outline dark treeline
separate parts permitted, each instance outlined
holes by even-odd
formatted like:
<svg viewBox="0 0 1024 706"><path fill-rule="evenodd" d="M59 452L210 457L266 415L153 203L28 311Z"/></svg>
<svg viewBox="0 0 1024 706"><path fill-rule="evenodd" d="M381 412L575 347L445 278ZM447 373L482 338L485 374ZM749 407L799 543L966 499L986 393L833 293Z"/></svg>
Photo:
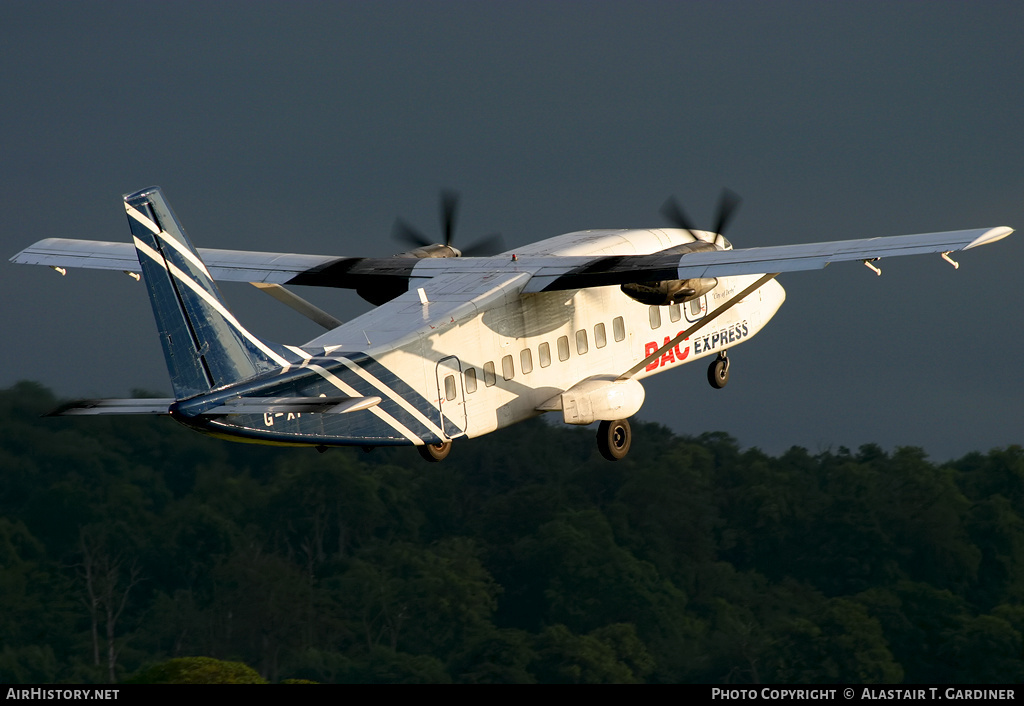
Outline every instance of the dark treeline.
<svg viewBox="0 0 1024 706"><path fill-rule="evenodd" d="M446 463L428 466L410 449L312 451L228 443L196 435L166 418L40 419L58 401L39 385L23 382L0 395L0 682L110 682L175 657L201 656L247 663L272 682L292 678L331 682L1018 682L1024 679L1024 450L1015 446L937 466L915 447L887 453L875 446L814 453L797 447L774 459L721 433L682 438L657 425L636 424L631 456L615 465L598 458L592 430L553 426L537 420L476 441L457 443Z"/></svg>

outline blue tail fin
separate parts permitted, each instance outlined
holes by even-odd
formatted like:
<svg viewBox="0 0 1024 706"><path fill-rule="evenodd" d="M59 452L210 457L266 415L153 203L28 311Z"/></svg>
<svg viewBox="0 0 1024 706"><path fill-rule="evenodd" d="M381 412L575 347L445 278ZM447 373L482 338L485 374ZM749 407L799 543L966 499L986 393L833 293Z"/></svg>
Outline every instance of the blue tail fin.
<svg viewBox="0 0 1024 706"><path fill-rule="evenodd" d="M283 347L260 340L245 329L228 310L214 281L165 200L159 187L152 187L123 197L143 275L150 297L176 399L185 399L218 387L249 378L261 372L289 364Z"/></svg>

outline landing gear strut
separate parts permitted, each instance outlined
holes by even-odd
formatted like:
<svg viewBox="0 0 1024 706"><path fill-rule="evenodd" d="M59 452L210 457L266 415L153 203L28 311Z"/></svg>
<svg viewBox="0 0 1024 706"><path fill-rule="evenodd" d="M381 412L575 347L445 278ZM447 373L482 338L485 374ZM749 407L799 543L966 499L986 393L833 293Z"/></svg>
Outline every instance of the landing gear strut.
<svg viewBox="0 0 1024 706"><path fill-rule="evenodd" d="M625 457L629 450L631 443L631 429L627 420L617 420L613 421L602 421L599 426L597 437L598 450L604 458L610 461L616 461Z"/></svg>
<svg viewBox="0 0 1024 706"><path fill-rule="evenodd" d="M722 351L714 361L709 365L707 373L709 382L711 386L717 389L724 388L728 382L729 378L729 361L726 351Z"/></svg>
<svg viewBox="0 0 1024 706"><path fill-rule="evenodd" d="M422 458L429 462L434 463L442 461L449 455L452 445L451 441L446 441L436 444L427 444L416 447Z"/></svg>

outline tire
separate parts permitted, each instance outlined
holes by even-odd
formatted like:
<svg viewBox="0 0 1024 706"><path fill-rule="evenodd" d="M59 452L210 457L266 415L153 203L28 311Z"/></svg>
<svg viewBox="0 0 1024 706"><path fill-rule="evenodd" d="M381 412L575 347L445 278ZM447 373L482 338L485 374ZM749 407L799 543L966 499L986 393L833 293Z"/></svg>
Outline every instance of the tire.
<svg viewBox="0 0 1024 706"><path fill-rule="evenodd" d="M617 420L613 421L602 421L599 426L597 437L599 451L604 458L610 461L620 460L626 456L631 446L631 428L627 420Z"/></svg>
<svg viewBox="0 0 1024 706"><path fill-rule="evenodd" d="M435 463L442 461L449 455L452 445L451 440L437 444L427 444L416 447L422 458L428 462Z"/></svg>
<svg viewBox="0 0 1024 706"><path fill-rule="evenodd" d="M729 367L725 359L718 358L709 365L707 373L709 383L713 388L720 389L725 387L729 380Z"/></svg>

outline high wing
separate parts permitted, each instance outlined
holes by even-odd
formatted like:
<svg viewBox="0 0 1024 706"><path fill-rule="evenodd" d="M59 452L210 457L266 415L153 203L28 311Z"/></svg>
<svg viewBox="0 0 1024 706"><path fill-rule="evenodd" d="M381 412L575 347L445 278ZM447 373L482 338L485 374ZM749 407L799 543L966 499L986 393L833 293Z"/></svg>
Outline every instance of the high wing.
<svg viewBox="0 0 1024 706"><path fill-rule="evenodd" d="M535 273L524 292L550 291L658 280L713 277L820 269L832 262L863 260L870 261L884 257L949 252L964 250L997 241L1011 234L1013 230L1007 227L990 228L792 245L695 252L683 254L656 253L649 255L586 258L586 262L567 268L565 260L578 258L550 258L553 262L544 265Z"/></svg>
<svg viewBox="0 0 1024 706"><path fill-rule="evenodd" d="M200 256L215 280L340 287L353 289L376 282L382 277L407 278L418 260L414 258L368 258L197 248ZM131 243L80 240L61 238L48 238L37 242L14 256L11 261L20 264L44 265L56 268L103 269L137 273L141 271L135 245Z"/></svg>
<svg viewBox="0 0 1024 706"><path fill-rule="evenodd" d="M522 292L527 293L667 280L820 269L832 262L879 259L883 257L959 251L998 241L1014 231L1008 227L989 228L792 245L679 253L669 250L646 255L576 256L547 255L497 256L486 258L366 258L212 249L197 250L215 280L290 284L368 290L406 291L410 279L431 278L442 273L512 271L531 274L531 279ZM136 272L140 270L134 244L52 238L40 241L14 256L11 262L64 268L75 267Z"/></svg>

